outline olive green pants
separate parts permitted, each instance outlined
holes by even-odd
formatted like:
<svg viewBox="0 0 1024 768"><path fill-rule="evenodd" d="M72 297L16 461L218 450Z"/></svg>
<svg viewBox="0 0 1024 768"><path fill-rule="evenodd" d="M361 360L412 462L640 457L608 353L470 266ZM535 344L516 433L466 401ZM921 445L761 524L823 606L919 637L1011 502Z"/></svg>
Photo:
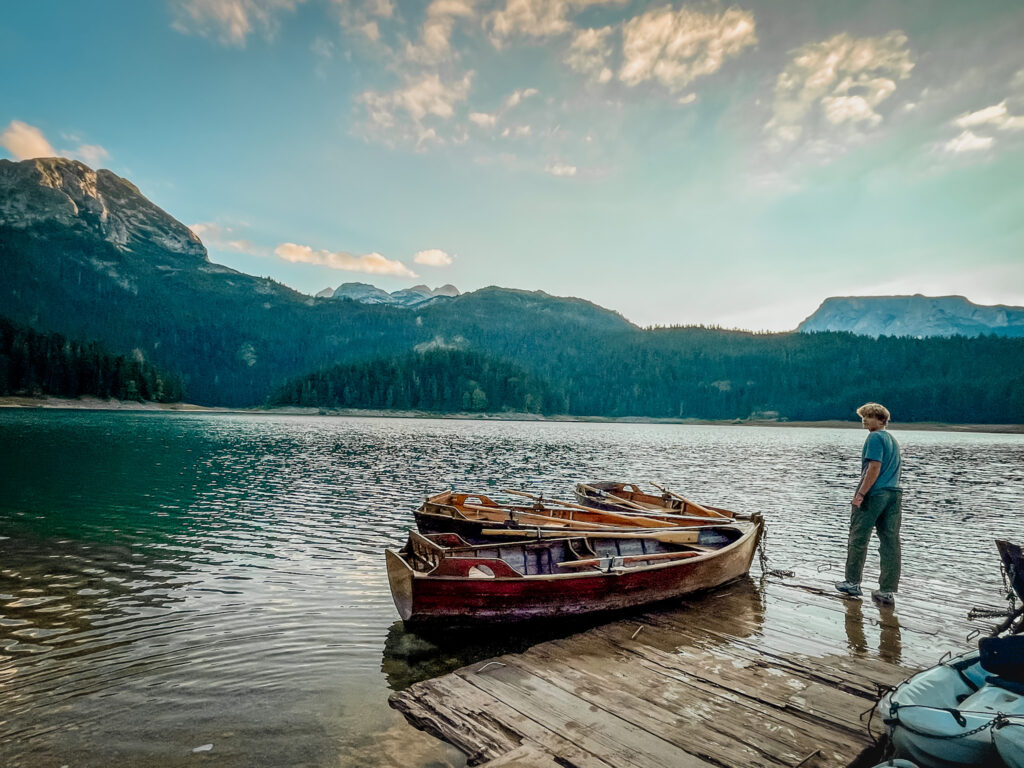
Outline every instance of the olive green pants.
<svg viewBox="0 0 1024 768"><path fill-rule="evenodd" d="M897 592L901 569L901 555L900 538L902 490L883 489L869 493L860 508L852 507L849 532L845 580L851 583L860 584L872 529L876 530L879 540L880 568L879 586L882 591Z"/></svg>

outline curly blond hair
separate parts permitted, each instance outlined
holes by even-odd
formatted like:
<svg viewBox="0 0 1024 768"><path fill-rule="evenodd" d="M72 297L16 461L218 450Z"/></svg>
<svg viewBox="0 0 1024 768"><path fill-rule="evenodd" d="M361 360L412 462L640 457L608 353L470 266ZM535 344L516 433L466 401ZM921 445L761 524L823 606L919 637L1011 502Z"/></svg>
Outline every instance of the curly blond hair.
<svg viewBox="0 0 1024 768"><path fill-rule="evenodd" d="M856 410L857 415L861 417L874 417L886 424L888 423L891 417L888 409L879 403L870 402L863 405Z"/></svg>

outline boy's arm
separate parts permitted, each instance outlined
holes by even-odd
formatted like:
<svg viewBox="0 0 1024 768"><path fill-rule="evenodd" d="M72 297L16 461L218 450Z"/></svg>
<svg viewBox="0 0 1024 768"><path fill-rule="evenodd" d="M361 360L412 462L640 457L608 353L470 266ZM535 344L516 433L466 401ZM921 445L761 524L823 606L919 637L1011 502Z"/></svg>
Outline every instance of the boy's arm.
<svg viewBox="0 0 1024 768"><path fill-rule="evenodd" d="M852 505L859 508L863 502L864 498L871 488L879 476L881 469L881 461L869 460L862 475L862 477L852 502Z"/></svg>

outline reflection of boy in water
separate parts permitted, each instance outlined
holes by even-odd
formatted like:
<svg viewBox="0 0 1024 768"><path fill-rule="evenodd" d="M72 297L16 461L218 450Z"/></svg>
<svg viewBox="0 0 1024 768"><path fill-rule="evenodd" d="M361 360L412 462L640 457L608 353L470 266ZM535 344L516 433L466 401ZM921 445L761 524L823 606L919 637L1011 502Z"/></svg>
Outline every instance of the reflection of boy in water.
<svg viewBox="0 0 1024 768"><path fill-rule="evenodd" d="M898 442L885 430L891 415L884 406L876 403L867 403L856 410L868 432L862 451L862 469L860 482L852 501L845 580L836 584L836 589L853 597L861 594L860 584L872 528L876 530L879 539L880 571L879 589L872 592L873 599L884 604L893 604L900 577L901 556L899 535L901 520L901 458Z"/></svg>
<svg viewBox="0 0 1024 768"><path fill-rule="evenodd" d="M878 655L882 660L896 664L900 663L902 655L901 626L892 604L882 604L878 606L879 614L878 620L871 619L871 623L879 627ZM846 612L845 627L849 648L856 656L867 655L868 645L865 630L865 620L860 601L844 601Z"/></svg>

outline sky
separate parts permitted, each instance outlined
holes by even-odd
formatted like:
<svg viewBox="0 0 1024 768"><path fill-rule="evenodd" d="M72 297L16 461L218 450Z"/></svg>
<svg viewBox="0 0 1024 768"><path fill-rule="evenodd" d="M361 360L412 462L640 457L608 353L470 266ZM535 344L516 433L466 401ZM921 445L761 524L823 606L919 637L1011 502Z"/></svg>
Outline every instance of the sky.
<svg viewBox="0 0 1024 768"><path fill-rule="evenodd" d="M1024 3L1012 2L740 0L735 4L612 0L104 0L8 2L0 16L0 156L16 160L59 154L118 173L200 236L214 261L312 293L347 282L366 282L391 291L417 284L453 284L464 292L492 285L586 298L641 325L706 325L772 331L791 330L827 297L899 294L963 295L979 304L1024 304Z"/></svg>

